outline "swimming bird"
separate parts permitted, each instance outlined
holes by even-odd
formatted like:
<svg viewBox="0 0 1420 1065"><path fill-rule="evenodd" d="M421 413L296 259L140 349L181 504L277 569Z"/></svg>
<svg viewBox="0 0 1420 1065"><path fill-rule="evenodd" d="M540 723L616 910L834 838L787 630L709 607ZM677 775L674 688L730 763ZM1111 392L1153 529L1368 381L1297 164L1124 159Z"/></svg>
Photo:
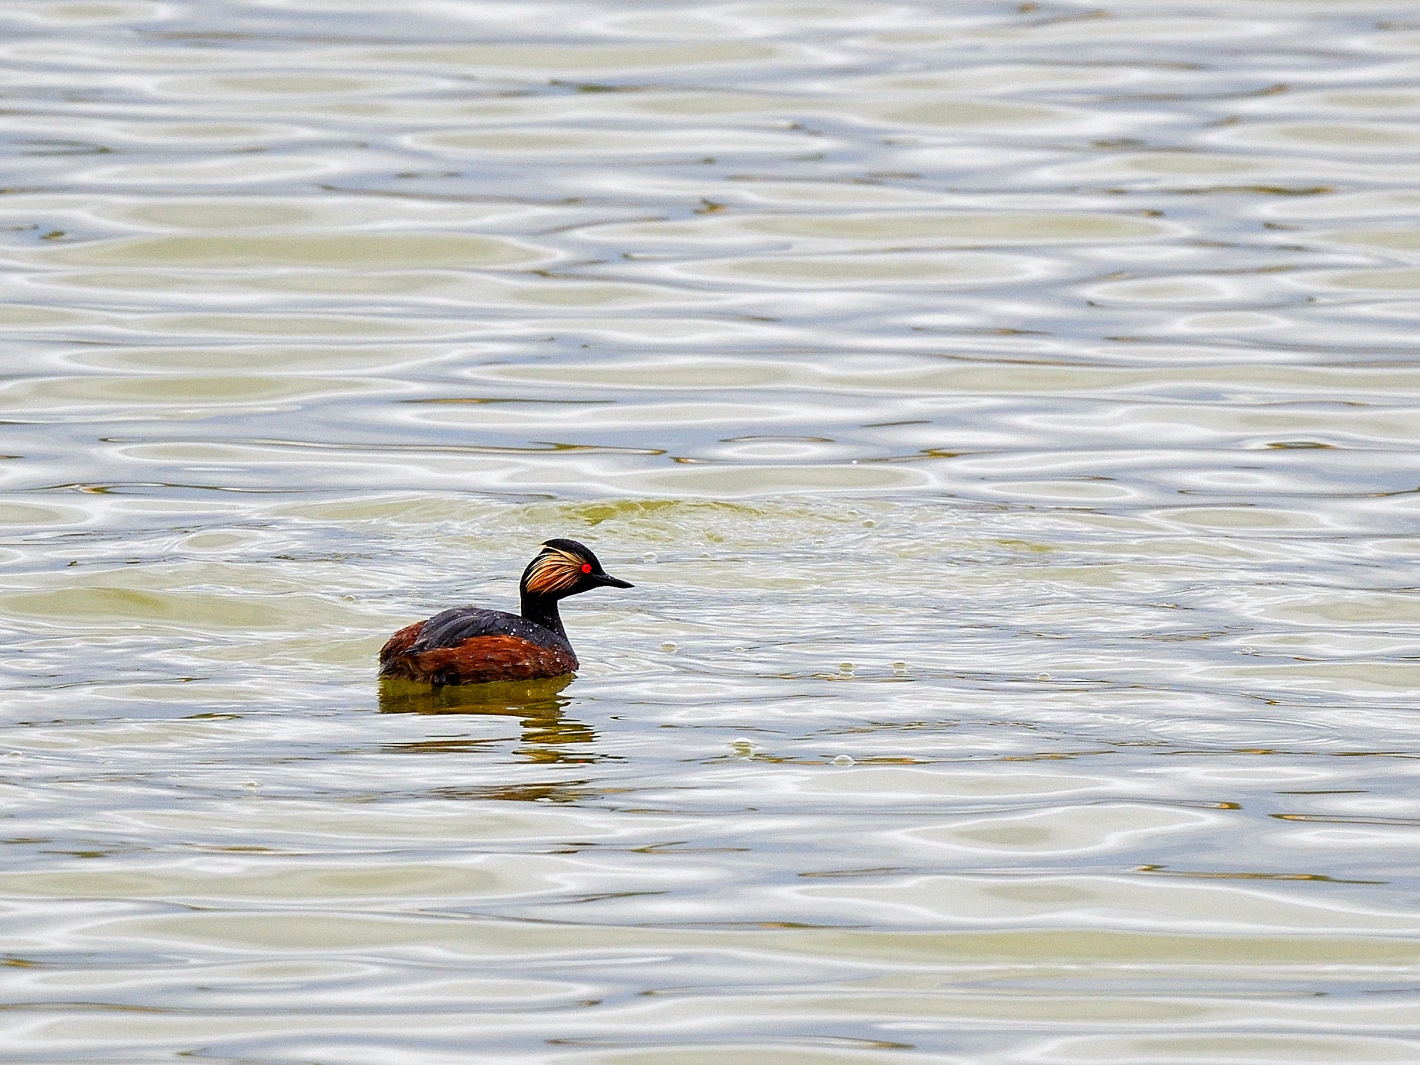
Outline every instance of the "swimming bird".
<svg viewBox="0 0 1420 1065"><path fill-rule="evenodd" d="M520 582L521 615L472 607L453 608L398 630L379 651L380 675L440 685L465 684L558 677L575 672L580 664L566 635L558 610L558 600L599 587L632 588L630 583L608 575L592 551L577 541L551 538L525 569Z"/></svg>

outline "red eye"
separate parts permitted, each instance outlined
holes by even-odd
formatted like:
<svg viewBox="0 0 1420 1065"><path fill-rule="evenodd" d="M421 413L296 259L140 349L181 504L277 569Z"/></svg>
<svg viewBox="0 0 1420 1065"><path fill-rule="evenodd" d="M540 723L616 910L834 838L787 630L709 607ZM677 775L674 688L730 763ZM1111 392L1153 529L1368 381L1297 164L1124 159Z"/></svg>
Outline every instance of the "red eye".
<svg viewBox="0 0 1420 1065"><path fill-rule="evenodd" d="M581 567L581 572L584 574L590 574L592 571L592 567L590 563L584 563Z"/></svg>

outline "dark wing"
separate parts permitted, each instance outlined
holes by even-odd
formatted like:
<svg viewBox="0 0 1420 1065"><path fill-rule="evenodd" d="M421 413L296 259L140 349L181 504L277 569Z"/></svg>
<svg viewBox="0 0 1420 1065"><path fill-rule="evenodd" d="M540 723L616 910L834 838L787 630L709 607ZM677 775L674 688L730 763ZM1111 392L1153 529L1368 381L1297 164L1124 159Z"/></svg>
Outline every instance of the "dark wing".
<svg viewBox="0 0 1420 1065"><path fill-rule="evenodd" d="M468 607L446 610L425 621L418 637L411 646L413 653L457 646L470 638L498 635L516 635L527 639L534 635L533 630L545 631L522 618L505 612Z"/></svg>

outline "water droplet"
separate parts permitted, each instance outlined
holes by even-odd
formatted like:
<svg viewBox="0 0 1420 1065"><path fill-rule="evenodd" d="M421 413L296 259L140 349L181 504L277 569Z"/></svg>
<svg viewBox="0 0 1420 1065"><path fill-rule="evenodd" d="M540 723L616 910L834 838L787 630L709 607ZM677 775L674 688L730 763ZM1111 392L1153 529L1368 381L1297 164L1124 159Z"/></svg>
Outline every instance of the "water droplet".
<svg viewBox="0 0 1420 1065"><path fill-rule="evenodd" d="M855 668L853 662L841 662L838 667L841 672L847 674L853 673Z"/></svg>
<svg viewBox="0 0 1420 1065"><path fill-rule="evenodd" d="M831 764L837 766L850 766L855 764L854 759L846 754L841 754L832 759Z"/></svg>
<svg viewBox="0 0 1420 1065"><path fill-rule="evenodd" d="M1052 679L1050 673L1046 672L1042 672L1037 675L1036 679L1039 681L1048 681Z"/></svg>
<svg viewBox="0 0 1420 1065"><path fill-rule="evenodd" d="M861 523L864 528L871 528L876 526L876 521L872 519L866 519Z"/></svg>
<svg viewBox="0 0 1420 1065"><path fill-rule="evenodd" d="M668 653L675 653L678 649L678 645L672 641L667 641L661 644L661 650Z"/></svg>

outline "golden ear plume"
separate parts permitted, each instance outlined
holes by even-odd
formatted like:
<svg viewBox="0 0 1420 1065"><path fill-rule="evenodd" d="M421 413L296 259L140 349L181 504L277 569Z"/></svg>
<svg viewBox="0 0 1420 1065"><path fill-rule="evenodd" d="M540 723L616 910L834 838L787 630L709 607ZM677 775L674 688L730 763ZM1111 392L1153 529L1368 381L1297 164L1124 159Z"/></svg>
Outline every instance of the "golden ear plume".
<svg viewBox="0 0 1420 1065"><path fill-rule="evenodd" d="M582 576L583 559L571 553L546 544L541 552L530 565L525 580L526 590L532 594L545 595L567 590L577 583Z"/></svg>

